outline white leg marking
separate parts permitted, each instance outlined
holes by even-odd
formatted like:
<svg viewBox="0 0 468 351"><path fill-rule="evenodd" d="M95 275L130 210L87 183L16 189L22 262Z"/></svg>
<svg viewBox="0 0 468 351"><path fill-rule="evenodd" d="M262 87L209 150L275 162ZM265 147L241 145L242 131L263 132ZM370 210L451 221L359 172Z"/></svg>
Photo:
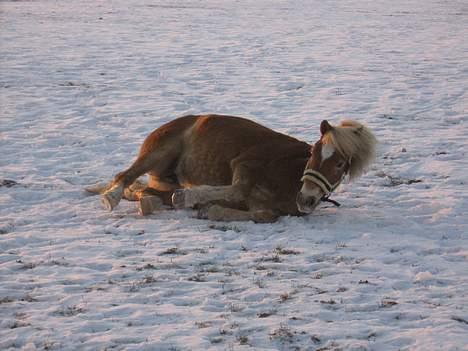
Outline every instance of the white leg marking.
<svg viewBox="0 0 468 351"><path fill-rule="evenodd" d="M175 208L193 207L194 205L207 203L211 201L221 200L230 201L242 201L243 198L241 193L232 186L209 186L204 185L198 186L192 188L176 190L172 198L173 204Z"/></svg>

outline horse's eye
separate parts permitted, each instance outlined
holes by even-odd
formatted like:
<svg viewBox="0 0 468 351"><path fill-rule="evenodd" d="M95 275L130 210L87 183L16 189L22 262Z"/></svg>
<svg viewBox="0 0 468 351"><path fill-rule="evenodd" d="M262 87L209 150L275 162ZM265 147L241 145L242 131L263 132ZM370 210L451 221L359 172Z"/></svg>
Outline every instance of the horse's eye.
<svg viewBox="0 0 468 351"><path fill-rule="evenodd" d="M336 166L336 167L340 169L344 167L346 163L343 161L339 161Z"/></svg>

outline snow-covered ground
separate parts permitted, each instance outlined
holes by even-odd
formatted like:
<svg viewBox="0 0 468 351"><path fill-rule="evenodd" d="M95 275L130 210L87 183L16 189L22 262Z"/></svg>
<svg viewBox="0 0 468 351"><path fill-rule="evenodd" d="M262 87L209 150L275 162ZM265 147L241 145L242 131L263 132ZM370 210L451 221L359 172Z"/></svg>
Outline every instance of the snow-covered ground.
<svg viewBox="0 0 468 351"><path fill-rule="evenodd" d="M467 350L468 338L468 73L468 3L464 0L420 0L172 1L166 0L64 1L41 0L0 2L0 350ZM163 123L182 114L212 112L247 116L270 127L310 142L316 140L321 119L355 118L372 128L380 141L377 160L366 175L353 184L344 184L335 196L342 208L324 206L305 218L284 217L274 224L218 223L194 219L192 211L168 211L141 218L134 203L123 202L112 214L102 209L98 198L84 195L83 186L109 179L130 164L146 134Z"/></svg>

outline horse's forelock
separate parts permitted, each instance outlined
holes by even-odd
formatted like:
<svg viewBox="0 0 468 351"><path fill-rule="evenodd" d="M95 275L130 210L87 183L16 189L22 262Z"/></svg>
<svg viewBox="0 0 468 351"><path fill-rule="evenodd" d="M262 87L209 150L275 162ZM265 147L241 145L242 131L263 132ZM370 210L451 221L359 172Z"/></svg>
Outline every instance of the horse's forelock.
<svg viewBox="0 0 468 351"><path fill-rule="evenodd" d="M332 144L342 156L348 160L350 160L350 167L349 172L350 178L355 178L361 175L366 167L371 162L374 157L375 153L376 138L367 127L358 122L350 120L343 120L339 126L335 126L324 135L322 137L322 144Z"/></svg>

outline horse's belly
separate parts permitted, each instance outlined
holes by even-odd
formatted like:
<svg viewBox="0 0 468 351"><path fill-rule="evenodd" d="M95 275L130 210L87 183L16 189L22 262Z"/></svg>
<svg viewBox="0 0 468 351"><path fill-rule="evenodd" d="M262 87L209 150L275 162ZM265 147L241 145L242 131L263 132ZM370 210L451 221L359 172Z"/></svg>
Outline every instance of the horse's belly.
<svg viewBox="0 0 468 351"><path fill-rule="evenodd" d="M230 185L232 182L232 172L229 163L221 159L212 153L203 157L191 156L182 158L179 163L176 169L176 175L180 184L184 187L190 187L198 185Z"/></svg>

